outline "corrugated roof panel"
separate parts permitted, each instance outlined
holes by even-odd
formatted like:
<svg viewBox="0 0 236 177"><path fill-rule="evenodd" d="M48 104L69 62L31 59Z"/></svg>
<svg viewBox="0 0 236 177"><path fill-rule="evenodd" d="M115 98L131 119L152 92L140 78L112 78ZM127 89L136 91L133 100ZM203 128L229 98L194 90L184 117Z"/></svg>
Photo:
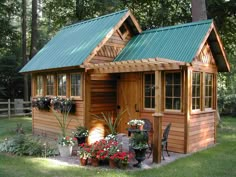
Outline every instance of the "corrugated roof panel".
<svg viewBox="0 0 236 177"><path fill-rule="evenodd" d="M38 70L43 70L81 65L83 62L89 55L93 50L104 38L110 31L121 19L127 12L127 9L118 12L103 16L93 19L75 24L62 28L34 57L24 66L20 72L28 72Z"/></svg>
<svg viewBox="0 0 236 177"><path fill-rule="evenodd" d="M187 62L191 62L195 56L198 50L212 23L212 20L206 20L204 21L184 24L175 26L167 27L156 29L148 30L132 38L127 45L116 58L115 61L134 60L138 59L157 58L164 58L179 61Z"/></svg>

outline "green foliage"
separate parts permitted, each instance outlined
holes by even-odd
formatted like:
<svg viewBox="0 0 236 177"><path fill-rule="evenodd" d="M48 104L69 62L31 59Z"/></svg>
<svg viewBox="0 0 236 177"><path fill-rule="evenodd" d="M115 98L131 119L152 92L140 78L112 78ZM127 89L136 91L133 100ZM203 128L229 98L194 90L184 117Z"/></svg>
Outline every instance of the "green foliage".
<svg viewBox="0 0 236 177"><path fill-rule="evenodd" d="M19 64L20 61L15 58L17 57L13 56L10 56L6 57L0 57L0 72L1 70L0 77L0 98L8 98L12 99L14 98L18 98L22 97L23 89L23 76L18 74L20 63Z"/></svg>
<svg viewBox="0 0 236 177"><path fill-rule="evenodd" d="M22 134L18 134L18 135L11 137L13 138L7 139L2 143L0 145L0 151L10 153L21 156L23 155L30 156L42 156L40 157L46 156L50 156L55 154L54 149L50 148L47 144L43 144L40 140L40 139L33 138L33 137Z"/></svg>
<svg viewBox="0 0 236 177"><path fill-rule="evenodd" d="M147 148L148 146L148 134L145 132L135 132L134 134L133 132L133 137L131 139L131 146L135 149L140 149Z"/></svg>
<svg viewBox="0 0 236 177"><path fill-rule="evenodd" d="M53 109L55 108L50 107L50 108L52 111L56 119L57 120L61 130L61 135L62 137L66 137L66 130L67 130L69 125L73 118L72 116L69 116L70 110L71 107L66 109L62 112L58 112L55 110Z"/></svg>
<svg viewBox="0 0 236 177"><path fill-rule="evenodd" d="M102 112L100 117L100 115L92 114L95 118L99 120L104 121L105 125L108 127L107 132L109 134L116 135L117 133L117 129L120 124L120 123L122 119L122 115L127 111L125 110L123 111L119 113L118 113L116 117L114 116L113 112L108 112L106 113Z"/></svg>

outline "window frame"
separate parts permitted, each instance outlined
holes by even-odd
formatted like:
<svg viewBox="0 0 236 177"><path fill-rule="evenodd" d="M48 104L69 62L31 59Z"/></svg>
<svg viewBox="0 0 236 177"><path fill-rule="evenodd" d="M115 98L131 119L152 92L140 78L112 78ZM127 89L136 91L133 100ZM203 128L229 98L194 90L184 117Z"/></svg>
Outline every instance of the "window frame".
<svg viewBox="0 0 236 177"><path fill-rule="evenodd" d="M83 93L82 95L83 91L82 93L83 88L82 90L83 86L83 74L80 72L72 72L74 73L70 73L70 88L69 86L70 92L70 97L73 98L78 99L82 99ZM80 82L79 91L80 95L79 96L75 95L72 95L72 75L74 75L75 74L79 74L80 76Z"/></svg>
<svg viewBox="0 0 236 177"><path fill-rule="evenodd" d="M146 110L151 110L151 111L155 110L155 100L156 102L155 97L155 72L145 72L143 75L143 109ZM154 95L152 95L152 91L150 96L146 96L145 93L146 82L145 81L145 75L151 75L151 83L148 85L152 85L154 88ZM152 99L154 99L154 107L145 107L145 99L146 97L150 97L150 105L152 105ZM152 77L154 77L154 83L152 83Z"/></svg>
<svg viewBox="0 0 236 177"><path fill-rule="evenodd" d="M191 111L194 112L201 111L203 107L202 104L202 96L203 98L202 89L202 84L201 86L202 80L202 73L198 71L193 71L192 74L192 81L191 86L192 84L191 95L191 99L192 97L191 102ZM194 73L199 74L199 84L195 84L195 85L199 86L199 97L195 96L197 97L193 97L193 85L194 87L193 80L193 75ZM195 109L193 109L193 98L197 98L195 99L199 98L199 108Z"/></svg>
<svg viewBox="0 0 236 177"><path fill-rule="evenodd" d="M166 71L168 72L164 72L164 82L163 86L164 94L163 93L164 100L163 98L164 105L163 103L164 111L167 112L182 112L183 102L183 97L182 99L183 95L182 94L183 88L182 81L183 83L182 72L180 71ZM172 108L173 108L174 102L173 104L173 99L178 98L180 99L180 102L179 109L169 109L166 108L166 91L167 93L166 88L166 75L169 74L175 74L178 73L180 74L180 79L179 77L180 81L179 85L180 91L179 91L180 96L178 97L173 96L174 95L173 92L174 92L173 88L172 89L171 87L172 93L172 97L171 95L172 103ZM174 82L172 79L172 84L171 83L172 87L174 86L172 85L177 85L178 84L173 84L173 82Z"/></svg>
<svg viewBox="0 0 236 177"><path fill-rule="evenodd" d="M45 78L46 80L46 95L48 96L52 96L56 95L55 92L55 82L57 81L54 74L47 74ZM52 85L49 85L48 82L48 76L50 76L50 79L53 79L53 81ZM49 94L48 92L49 88L48 90L49 86L52 87L52 94Z"/></svg>
<svg viewBox="0 0 236 177"><path fill-rule="evenodd" d="M65 73L58 73L57 76L57 96L62 97L66 97L67 95L67 82L68 84L67 78L67 74ZM66 77L65 81L66 83L61 86L64 86L65 88L65 95L63 95L59 94L59 90L60 82L59 84L60 80L60 76L62 75Z"/></svg>
<svg viewBox="0 0 236 177"><path fill-rule="evenodd" d="M44 94L44 79L43 75L37 75L36 78L36 93L35 91L36 95L37 96L43 96ZM41 95L39 92L39 87L41 87ZM41 83L40 85L38 81L41 81ZM42 79L39 79L40 78Z"/></svg>
<svg viewBox="0 0 236 177"><path fill-rule="evenodd" d="M214 89L213 91L214 87L213 89L214 78L214 74L212 73L205 73L204 82L204 89L203 87L204 91L204 109L207 110L212 110L213 108L213 99ZM211 106L209 107L206 106L206 98L208 98L211 97ZM206 87L209 87L210 86L211 90L210 88L211 92L211 96L206 96ZM209 74L211 77L211 85L210 85L206 83L206 79Z"/></svg>

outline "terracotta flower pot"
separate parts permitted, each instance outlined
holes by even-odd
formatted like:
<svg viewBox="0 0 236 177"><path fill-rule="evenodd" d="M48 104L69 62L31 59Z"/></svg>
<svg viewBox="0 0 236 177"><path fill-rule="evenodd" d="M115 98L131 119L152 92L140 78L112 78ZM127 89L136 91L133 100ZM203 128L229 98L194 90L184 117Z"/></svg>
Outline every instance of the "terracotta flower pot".
<svg viewBox="0 0 236 177"><path fill-rule="evenodd" d="M110 159L109 160L109 167L112 168L116 168L117 166L116 162L114 161L116 160Z"/></svg>
<svg viewBox="0 0 236 177"><path fill-rule="evenodd" d="M80 165L82 166L86 166L87 164L87 159L81 158L80 159Z"/></svg>
<svg viewBox="0 0 236 177"><path fill-rule="evenodd" d="M91 165L95 167L99 166L99 159L95 158L92 158L91 161Z"/></svg>

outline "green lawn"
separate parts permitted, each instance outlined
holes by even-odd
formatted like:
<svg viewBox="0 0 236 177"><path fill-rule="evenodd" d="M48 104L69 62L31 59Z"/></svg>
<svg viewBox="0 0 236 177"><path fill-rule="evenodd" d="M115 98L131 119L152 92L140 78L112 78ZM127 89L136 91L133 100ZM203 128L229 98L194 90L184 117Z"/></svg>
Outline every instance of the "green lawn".
<svg viewBox="0 0 236 177"><path fill-rule="evenodd" d="M100 177L135 177L139 176L150 177L204 177L227 177L236 176L236 170L235 166L236 162L236 118L223 118L222 124L218 131L217 145L214 147L194 154L185 158L180 159L168 165L148 170L126 171L95 168L85 168L78 166L63 166L52 163L45 159L41 158L21 157L17 157L4 154L0 154L0 176L15 177L64 177L80 176L84 177L88 176L91 177L95 176ZM17 118L19 119L6 120L0 120L0 140L5 138L11 131L16 126L16 122L22 121L23 125L28 129L31 124L29 119Z"/></svg>

